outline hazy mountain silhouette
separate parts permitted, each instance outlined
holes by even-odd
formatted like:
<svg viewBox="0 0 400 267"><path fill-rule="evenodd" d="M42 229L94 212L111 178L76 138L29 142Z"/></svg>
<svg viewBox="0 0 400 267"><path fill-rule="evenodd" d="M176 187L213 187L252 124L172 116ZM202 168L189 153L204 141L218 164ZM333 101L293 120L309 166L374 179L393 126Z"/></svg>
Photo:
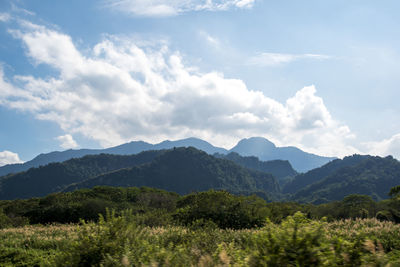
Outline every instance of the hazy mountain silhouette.
<svg viewBox="0 0 400 267"><path fill-rule="evenodd" d="M230 151L238 153L243 156L254 156L258 157L261 161L267 161L280 159L281 160L287 160L292 164L293 168L300 172L304 172L321 166L337 158L331 157L324 157L309 153L303 151L295 147L276 147L273 143L266 139L261 137L251 137L253 138L243 139L233 148Z"/></svg>

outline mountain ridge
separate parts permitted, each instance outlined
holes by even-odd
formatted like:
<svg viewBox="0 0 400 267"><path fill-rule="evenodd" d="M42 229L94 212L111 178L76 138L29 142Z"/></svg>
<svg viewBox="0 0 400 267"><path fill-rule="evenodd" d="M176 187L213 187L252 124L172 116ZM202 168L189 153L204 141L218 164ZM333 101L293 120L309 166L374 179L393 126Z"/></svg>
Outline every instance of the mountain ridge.
<svg viewBox="0 0 400 267"><path fill-rule="evenodd" d="M361 161L357 164L343 167L336 170L322 179L315 182L299 190L292 196L292 200L317 204L340 200L348 195L353 194L367 195L376 200L388 199L388 193L391 188L400 184L400 162L391 156L388 156L384 158L376 156L368 156L366 159Z"/></svg>
<svg viewBox="0 0 400 267"><path fill-rule="evenodd" d="M47 153L43 153L31 160L21 164L11 164L0 167L0 176L28 170L29 168L42 166L54 162L62 162L69 159L82 157L87 155L108 154L126 155L139 153L143 151L154 150L170 149L174 147L195 147L206 152L211 155L215 153L226 154L232 152L236 152L243 156L257 156L261 161L280 160L288 160L296 170L302 172L321 166L335 158L324 157L305 152L295 147L277 147L270 141L262 137L254 137L240 140L236 146L229 150L214 146L206 141L198 138L191 137L189 138L172 141L166 140L157 144L152 144L142 141L133 141L113 147L102 149L79 149L75 150L71 149L63 151L55 151Z"/></svg>
<svg viewBox="0 0 400 267"><path fill-rule="evenodd" d="M205 191L210 189L221 190L226 190L235 193L255 193L259 191L272 194L280 194L280 189L279 184L271 174L264 173L245 168L229 160L219 159L193 147L187 148L179 148L168 150L162 154L151 162L130 168L126 168L103 174L72 185L66 188L65 191L71 191L82 188L89 188L101 185L129 187L134 186L139 187L143 186L154 187L165 190L169 190L181 194L185 194L197 191Z"/></svg>
<svg viewBox="0 0 400 267"><path fill-rule="evenodd" d="M337 159L330 162L318 168L313 169L305 173L298 174L294 179L287 183L282 189L282 193L287 193L292 194L298 191L307 186L319 181L332 174L338 170L344 167L349 167L357 164L371 157L372 156L366 155L359 155L355 154L355 155L345 157L342 159Z"/></svg>
<svg viewBox="0 0 400 267"><path fill-rule="evenodd" d="M305 152L296 147L278 147L267 139L260 137L252 137L240 140L238 144L229 151L232 152L236 152L243 156L257 156L261 161L279 160L288 160L294 168L299 172L305 172L314 168L319 167L337 158L334 157L325 157L316 155L311 153Z"/></svg>

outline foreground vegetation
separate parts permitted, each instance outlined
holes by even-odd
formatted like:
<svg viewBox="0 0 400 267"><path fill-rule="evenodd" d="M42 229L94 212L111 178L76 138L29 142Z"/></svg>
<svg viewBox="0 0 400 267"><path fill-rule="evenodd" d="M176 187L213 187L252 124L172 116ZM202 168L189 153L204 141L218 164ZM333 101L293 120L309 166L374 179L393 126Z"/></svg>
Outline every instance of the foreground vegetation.
<svg viewBox="0 0 400 267"><path fill-rule="evenodd" d="M391 194L391 199L375 202L370 196L356 195L349 195L342 200L319 205L307 204L301 204L293 202L274 202L268 203L262 198L255 196L237 196L224 191L209 191L189 194L184 196L162 190L144 187L140 188L133 187L129 188L100 186L92 189L83 189L72 192L50 194L46 197L23 200L14 200L0 201L0 228L4 227L21 226L29 224L74 223L79 223L81 218L87 221L97 221L99 213L105 216L106 208L113 209L118 213L129 208L140 223L147 226L188 225L197 220L211 220L221 228L231 228L238 229L262 226L266 218L275 223L279 223L285 218L299 211L305 214L308 218L320 220L325 217L329 221L353 218L373 218L400 223L400 199L395 192Z"/></svg>
<svg viewBox="0 0 400 267"><path fill-rule="evenodd" d="M0 266L7 266L398 266L400 262L400 226L389 222L384 222L374 219L343 220L329 223L322 220L311 220L299 212L286 218L278 225L267 220L262 228L237 230L217 228L213 223L196 222L187 227L177 226L155 227L147 227L139 224L131 211L124 211L120 216L110 211L96 223L92 222L74 225L27 226L19 228L8 228L0 230Z"/></svg>
<svg viewBox="0 0 400 267"><path fill-rule="evenodd" d="M224 191L207 191L184 196L152 188L128 188L98 187L65 193L50 194L46 197L26 200L0 201L0 266L400 266L400 185L388 192L392 199L376 202L367 196L351 195L340 201L320 205L289 203L266 203L264 199L256 196L236 196Z"/></svg>

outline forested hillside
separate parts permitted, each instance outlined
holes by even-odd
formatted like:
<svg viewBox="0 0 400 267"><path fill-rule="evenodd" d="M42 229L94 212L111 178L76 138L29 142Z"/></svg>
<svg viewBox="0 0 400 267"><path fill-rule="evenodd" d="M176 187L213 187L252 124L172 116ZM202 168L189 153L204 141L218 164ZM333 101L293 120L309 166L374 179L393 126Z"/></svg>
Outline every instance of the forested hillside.
<svg viewBox="0 0 400 267"><path fill-rule="evenodd" d="M257 157L253 156L242 156L235 152L232 152L226 155L217 153L213 156L220 158L226 159L234 162L246 168L263 172L272 174L278 181L281 185L298 174L292 167L289 161L285 160L280 160L260 161Z"/></svg>
<svg viewBox="0 0 400 267"><path fill-rule="evenodd" d="M283 193L290 193L292 194L311 184L319 181L332 174L337 170L344 167L351 166L355 165L371 157L367 155L366 156L360 155L353 155L351 156L345 157L342 159L337 159L330 162L322 166L322 167L311 170L306 173L297 175L294 179L287 183L282 189Z"/></svg>
<svg viewBox="0 0 400 267"><path fill-rule="evenodd" d="M51 193L60 191L71 184L111 171L123 168L130 167L146 163L151 161L156 157L166 152L160 149L159 151L148 151L133 155L128 156L103 154L86 156L81 158L73 159L60 163L53 163L36 168L32 168L27 171L2 177L0 177L0 199L6 199L27 198L43 196Z"/></svg>
<svg viewBox="0 0 400 267"><path fill-rule="evenodd" d="M82 188L90 188L101 185L126 187L137 186L147 186L166 190L182 194L204 191L211 189L219 190L223 189L236 194L250 195L254 193L268 200L291 200L303 202L324 203L341 199L352 194L359 194L371 196L375 200L380 200L388 198L387 194L390 188L400 184L400 163L392 157L382 158L378 157L355 155L332 161L321 167L310 171L304 174L299 174L293 169L288 161L280 160L264 162L253 156L244 157L232 152L226 155L216 153L212 156L202 151L192 147L187 148L181 147L168 150L145 151L135 155L112 155L108 154L92 155L69 160L61 163L53 163L36 168L32 168L27 171L0 177L0 199L12 199L38 197L61 191L71 191ZM282 191L279 182L283 187Z"/></svg>
<svg viewBox="0 0 400 267"><path fill-rule="evenodd" d="M231 161L213 157L202 151L192 148L177 148L168 151L155 159L151 163L131 168L128 168L98 176L76 184L67 188L66 190L74 190L80 188L90 188L97 185L122 186L144 186L155 187L181 194L185 194L196 191L203 191L211 189L222 189L237 193L265 192L272 195L279 193L280 189L276 179L270 174L260 172L247 169L240 166Z"/></svg>
<svg viewBox="0 0 400 267"><path fill-rule="evenodd" d="M313 202L315 203L328 202L342 199L348 195L353 194L359 194L371 196L374 200L379 200L388 198L388 193L391 187L395 186L400 184L400 162L390 156L383 158L370 156L370 157L353 166L342 167L326 177L302 189L293 195L293 200L304 202Z"/></svg>

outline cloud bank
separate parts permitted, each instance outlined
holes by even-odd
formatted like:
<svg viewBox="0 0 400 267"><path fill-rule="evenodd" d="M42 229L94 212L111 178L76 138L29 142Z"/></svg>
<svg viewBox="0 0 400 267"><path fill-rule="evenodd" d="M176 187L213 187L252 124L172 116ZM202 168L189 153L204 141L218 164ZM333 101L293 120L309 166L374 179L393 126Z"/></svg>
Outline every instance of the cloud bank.
<svg viewBox="0 0 400 267"><path fill-rule="evenodd" d="M316 95L316 88L312 86L304 87L283 104L266 96L261 92L248 89L243 81L236 79L228 79L218 72L203 73L184 65L179 53L169 51L168 47L162 44L158 47L140 46L128 39L109 37L96 45L85 56L78 50L69 36L55 30L25 22L20 29L10 31L13 36L21 40L26 48L26 54L35 64L45 64L57 70L59 74L52 77L15 76L8 80L0 70L0 105L30 113L38 119L52 121L58 124L64 131L73 135L78 133L97 141L104 147L110 146L133 140L142 140L150 142L157 142L167 139L178 139L192 136L202 138L216 145L227 147L233 146L239 139L252 136L265 136L280 145L295 145L308 151L320 154L339 156L359 152L349 144L354 137L349 128L332 118L322 99ZM71 145L72 136L68 135L58 138L62 142Z"/></svg>
<svg viewBox="0 0 400 267"><path fill-rule="evenodd" d="M106 0L105 2L107 7L110 7L123 12L138 16L158 17L173 16L183 13L193 11L200 11L204 10L211 11L220 11L227 10L231 8L251 8L256 0Z"/></svg>
<svg viewBox="0 0 400 267"><path fill-rule="evenodd" d="M21 163L23 163L22 162L19 157L17 153L15 153L8 151L3 151L1 152L0 153L0 167L8 164Z"/></svg>
<svg viewBox="0 0 400 267"><path fill-rule="evenodd" d="M391 155L400 160L400 134L396 134L389 138L378 142L370 142L365 144L369 153L374 155L378 155L382 156Z"/></svg>

